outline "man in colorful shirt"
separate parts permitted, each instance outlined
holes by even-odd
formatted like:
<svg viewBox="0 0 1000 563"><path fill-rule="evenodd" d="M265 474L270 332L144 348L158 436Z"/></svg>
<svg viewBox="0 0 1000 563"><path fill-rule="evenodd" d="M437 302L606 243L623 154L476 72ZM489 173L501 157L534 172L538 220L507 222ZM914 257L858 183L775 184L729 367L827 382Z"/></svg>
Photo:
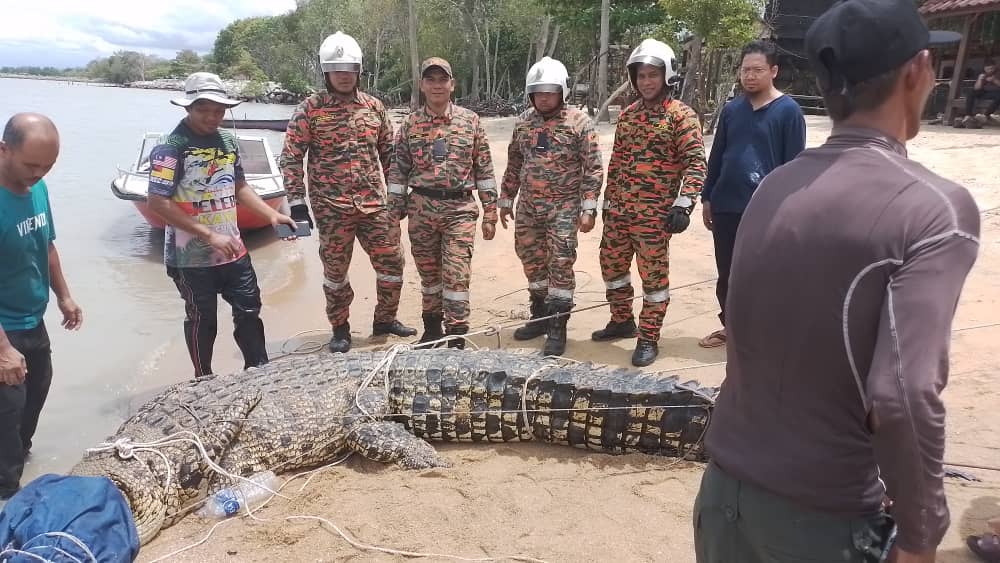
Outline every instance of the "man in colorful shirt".
<svg viewBox="0 0 1000 563"><path fill-rule="evenodd" d="M499 204L501 224L506 228L508 219L513 215L513 200L518 198L515 226L515 250L523 265L528 282L532 319L554 315L548 322L530 322L514 331L515 340L530 340L548 332L543 352L547 355L563 355L566 344L566 326L573 303L575 276L573 269L577 256L577 231L588 232L594 228L598 197L603 181L603 169L597 135L590 117L582 111L565 105L569 92L567 85L568 74L562 62L544 57L527 72L526 88L533 107L517 117L508 151L508 164L503 180Z"/></svg>
<svg viewBox="0 0 1000 563"><path fill-rule="evenodd" d="M333 329L329 349L333 352L347 352L351 345L349 309L355 295L347 277L356 236L376 271L377 296L372 335L414 336L417 331L400 323L396 318L402 288L404 259L400 242L399 222L386 207L385 172L389 169L392 151L392 126L382 101L357 90L362 64L362 54L359 44L350 36L337 31L322 43L319 54L327 91L310 96L296 110L289 122L281 163L293 219L312 223L305 201L306 189L304 163L308 152L309 198L320 231L320 253L325 272L324 287L327 315Z"/></svg>
<svg viewBox="0 0 1000 563"><path fill-rule="evenodd" d="M591 339L601 341L634 337L637 332L632 310L633 291L630 273L632 259L635 255L644 293L637 344L632 357L633 366L650 365L658 355L658 341L669 299L669 268L668 249L671 236L686 230L696 197L701 191L705 175L705 154L699 118L692 109L669 95L676 73L676 59L670 46L653 39L645 39L633 52L627 62L631 82L642 98L622 111L617 125L604 198L604 228L600 251L600 264L611 309L611 319L605 328L594 332Z"/></svg>
<svg viewBox="0 0 1000 563"><path fill-rule="evenodd" d="M234 336L248 368L267 363L263 324L260 318L261 300L256 275L237 226L237 204L267 219L275 226L281 223L296 227L293 220L269 207L246 182L235 136L219 128L227 109L241 103L228 98L219 77L210 73L200 72L190 75L185 83L186 96L170 102L186 109L187 115L164 141L151 151L148 195L150 207L167 221L164 255L168 275L173 279L186 305L185 338L197 378L213 373L211 364L217 329L217 301L219 293L233 308Z"/></svg>
<svg viewBox="0 0 1000 563"><path fill-rule="evenodd" d="M395 157L389 176L389 197L398 217L409 215L408 229L412 254L422 282L424 331L420 342L429 342L443 338L442 322L448 335L457 336L448 342L449 347L464 348L470 311L469 289L476 222L480 213L471 192L477 191L483 207L482 233L485 240L494 238L497 219L497 192L488 140L477 114L450 103L455 83L450 65L444 59L433 57L422 62L420 90L425 100L423 107L409 115L402 125L396 140Z"/></svg>
<svg viewBox="0 0 1000 563"><path fill-rule="evenodd" d="M0 500L7 499L19 490L19 483L51 382L52 368L50 342L43 318L48 305L50 288L57 298L64 328L75 331L83 324L82 311L70 295L54 240L55 232L46 183L43 179L55 163L59 152L59 135L49 118L38 114L25 113L13 116L6 124L0 144L0 277L4 281L0 286Z"/></svg>

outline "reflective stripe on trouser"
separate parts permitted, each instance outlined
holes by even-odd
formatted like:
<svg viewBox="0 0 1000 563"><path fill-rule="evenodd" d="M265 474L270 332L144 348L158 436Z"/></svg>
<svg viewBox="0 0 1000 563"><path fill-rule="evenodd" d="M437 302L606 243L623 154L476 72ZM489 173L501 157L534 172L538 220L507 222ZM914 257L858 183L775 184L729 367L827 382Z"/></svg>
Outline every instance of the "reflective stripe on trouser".
<svg viewBox="0 0 1000 563"><path fill-rule="evenodd" d="M471 273L471 262L479 209L474 200L438 200L411 193L408 205L408 231L412 256L421 279L423 312L443 314L445 328L467 328L470 311L469 288Z"/></svg>
<svg viewBox="0 0 1000 563"><path fill-rule="evenodd" d="M577 238L580 204L578 200L564 201L532 200L521 195L515 217L515 250L522 263L532 297L544 297L548 301L572 301L575 287L575 275L573 269L577 256Z"/></svg>
<svg viewBox="0 0 1000 563"><path fill-rule="evenodd" d="M661 223L649 217L636 216L630 219L610 209L606 215L599 253L599 260L603 278L607 288L606 295L611 304L611 321L622 322L633 318L632 300L634 292L630 279L630 270L633 256L635 256L644 291L644 296L638 325L640 338L658 341L669 299L669 245L670 235L660 227Z"/></svg>
<svg viewBox="0 0 1000 563"><path fill-rule="evenodd" d="M395 320L400 298L404 260L400 242L400 229L397 221L392 220L389 212L385 208L369 214L353 209L339 208L313 200L312 206L320 237L320 256L324 266L324 292L326 299L326 312L331 326L338 326L348 321L350 306L355 295L347 276L353 252L355 236L369 258L376 273L376 285L377 301L374 314L374 322L390 322Z"/></svg>

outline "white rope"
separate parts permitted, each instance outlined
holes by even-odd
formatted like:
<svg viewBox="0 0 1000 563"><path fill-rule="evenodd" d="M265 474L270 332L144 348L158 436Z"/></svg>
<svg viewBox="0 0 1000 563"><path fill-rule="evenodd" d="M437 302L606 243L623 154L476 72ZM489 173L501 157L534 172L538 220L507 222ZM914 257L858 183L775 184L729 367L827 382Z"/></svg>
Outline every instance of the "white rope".
<svg viewBox="0 0 1000 563"><path fill-rule="evenodd" d="M526 378L522 388L521 397L521 413L524 421L524 425L529 434L533 434L530 429L528 413L530 412L527 406L527 400L526 402L529 382L539 377L542 372L553 367L557 367L553 364L548 364L537 369L527 378Z"/></svg>
<svg viewBox="0 0 1000 563"><path fill-rule="evenodd" d="M334 529L344 540L357 549L369 551L373 551L410 557L429 557L472 562L487 562L507 560L525 561L535 563L547 563L543 560L525 556L506 556L495 558L491 557L477 558L468 558L446 554L413 552L369 545L361 543L353 539L343 532L338 526L328 519L316 516L295 515L286 517L286 520L315 520L326 524Z"/></svg>
<svg viewBox="0 0 1000 563"><path fill-rule="evenodd" d="M393 346L364 378L355 394L355 405L364 415L373 420L379 419L372 415L361 405L360 398L362 392L366 390L374 379L380 372L384 371L384 389L386 405L388 402L390 387L390 382L389 380L391 364L399 353L411 350L411 346L404 344L399 344Z"/></svg>
<svg viewBox="0 0 1000 563"><path fill-rule="evenodd" d="M44 558L36 554L29 552L9 547L0 552L0 561L6 563L6 559L2 559L8 555L21 555L30 557L38 560L44 563L56 563L51 560Z"/></svg>
<svg viewBox="0 0 1000 563"><path fill-rule="evenodd" d="M66 532L55 531L53 532L47 532L40 535L45 536L52 536L61 537L67 539L79 547L90 559L96 563L96 558L92 552L84 542L75 536Z"/></svg>
<svg viewBox="0 0 1000 563"><path fill-rule="evenodd" d="M54 563L53 561L32 552L33 550L46 549L50 549L67 558L78 563L85 563L85 561L56 546L50 545L43 545L33 546L26 550L14 548L12 542L2 551L0 551L0 561L6 562L5 556L14 555L21 555L36 559L45 563ZM58 531L40 533L24 544L30 544L39 538L52 536L66 539L81 549L88 558L86 561L90 563L97 563L97 560L93 553L85 543L77 537L66 532Z"/></svg>
<svg viewBox="0 0 1000 563"><path fill-rule="evenodd" d="M139 452L148 451L160 455L167 465L167 480L164 487L165 495L169 487L171 472L170 464L165 455L155 448L180 443L188 443L194 445L202 456L207 466L217 473L235 480L240 480L259 487L284 498L288 498L262 484L257 483L245 477L228 472L213 461L207 452L199 436L191 431L183 430L155 442L134 444L129 438L122 438L110 443L105 442L95 448L86 449L87 453L96 453L115 450L122 459L129 459Z"/></svg>

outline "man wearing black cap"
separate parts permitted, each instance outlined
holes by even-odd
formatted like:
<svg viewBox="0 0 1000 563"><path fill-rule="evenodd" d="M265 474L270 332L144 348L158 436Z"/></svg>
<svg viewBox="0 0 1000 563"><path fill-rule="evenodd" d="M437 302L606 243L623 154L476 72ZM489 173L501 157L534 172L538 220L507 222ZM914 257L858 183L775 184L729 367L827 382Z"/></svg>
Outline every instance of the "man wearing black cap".
<svg viewBox="0 0 1000 563"><path fill-rule="evenodd" d="M944 410L939 394L946 384L951 325L961 289L978 253L979 219L976 204L964 188L940 177L907 158L905 143L918 133L921 115L935 79L928 46L958 40L957 34L929 33L911 0L849 0L833 6L808 31L805 45L834 125L830 139L770 173L757 190L742 219L735 249L727 304L728 372L705 440L710 459L693 512L698 562L817 561L866 561L931 562L950 521L943 488Z"/></svg>

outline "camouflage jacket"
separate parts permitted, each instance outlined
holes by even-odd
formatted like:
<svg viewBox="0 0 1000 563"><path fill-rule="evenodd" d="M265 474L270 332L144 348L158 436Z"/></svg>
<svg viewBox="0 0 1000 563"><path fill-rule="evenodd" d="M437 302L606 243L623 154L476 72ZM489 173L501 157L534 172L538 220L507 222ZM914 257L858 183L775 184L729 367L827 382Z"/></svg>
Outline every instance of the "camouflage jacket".
<svg viewBox="0 0 1000 563"><path fill-rule="evenodd" d="M596 209L604 175L597 134L590 117L579 109L564 107L556 114L547 119L533 108L521 114L515 122L513 134L508 150L508 162L501 189L499 207L512 207L514 199L522 188L521 197L560 201L575 198L582 202L582 209Z"/></svg>
<svg viewBox="0 0 1000 563"><path fill-rule="evenodd" d="M630 212L661 214L680 197L687 197L693 205L702 189L706 173L706 160L700 122L694 110L677 100L668 98L651 109L639 100L628 106L621 114L617 124L612 154L610 159L604 196L604 208L611 207Z"/></svg>
<svg viewBox="0 0 1000 563"><path fill-rule="evenodd" d="M488 139L477 114L467 109L451 104L445 115L433 116L424 107L411 113L403 123L396 137L395 157L388 176L390 198L405 199L407 188L426 188L438 190L477 190L484 210L484 223L497 223L497 191Z"/></svg>
<svg viewBox="0 0 1000 563"><path fill-rule="evenodd" d="M386 199L385 174L391 162L393 128L381 100L359 91L353 100L343 102L328 92L311 95L298 106L289 122L280 162L289 202L293 205L305 200L304 161L308 152L309 193L312 201L323 201L336 207L354 208L369 214L385 207Z"/></svg>

